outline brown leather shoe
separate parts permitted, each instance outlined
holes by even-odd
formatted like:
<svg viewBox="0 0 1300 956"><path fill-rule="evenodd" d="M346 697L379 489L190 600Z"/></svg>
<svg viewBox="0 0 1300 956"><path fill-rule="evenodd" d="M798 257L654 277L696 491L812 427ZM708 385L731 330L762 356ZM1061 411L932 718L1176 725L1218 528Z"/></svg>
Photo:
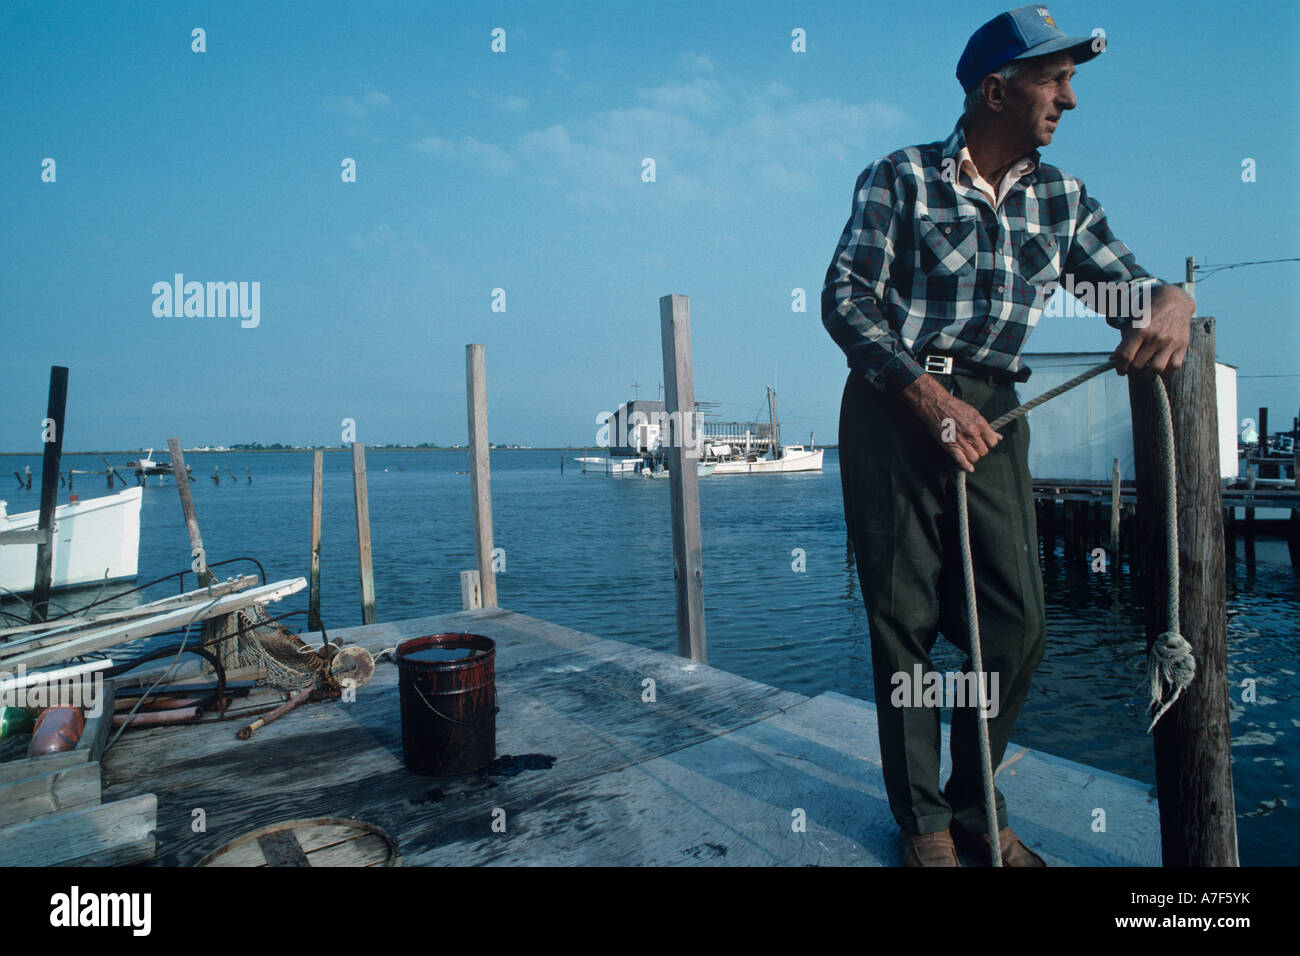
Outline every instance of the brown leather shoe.
<svg viewBox="0 0 1300 956"><path fill-rule="evenodd" d="M960 867L951 833L946 830L919 835L900 831L900 842L904 867Z"/></svg>
<svg viewBox="0 0 1300 956"><path fill-rule="evenodd" d="M1048 865L1043 858L1027 847L1009 826L999 830L999 842L1001 850L1003 867L1044 867ZM950 831L956 845L964 852L974 857L983 865L992 866L990 842L987 833L982 833L977 836L971 835L954 822Z"/></svg>

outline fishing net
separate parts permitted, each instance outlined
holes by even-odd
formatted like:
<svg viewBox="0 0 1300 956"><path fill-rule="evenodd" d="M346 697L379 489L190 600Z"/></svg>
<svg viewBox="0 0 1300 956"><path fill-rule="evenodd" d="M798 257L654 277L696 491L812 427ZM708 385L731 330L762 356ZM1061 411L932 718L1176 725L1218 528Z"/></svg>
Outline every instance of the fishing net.
<svg viewBox="0 0 1300 956"><path fill-rule="evenodd" d="M332 683L329 673L329 661L280 622L270 620L261 604L256 604L237 612L238 627L237 648L238 659L241 666L255 666L266 670L268 683L283 690L300 691L323 677L327 685Z"/></svg>

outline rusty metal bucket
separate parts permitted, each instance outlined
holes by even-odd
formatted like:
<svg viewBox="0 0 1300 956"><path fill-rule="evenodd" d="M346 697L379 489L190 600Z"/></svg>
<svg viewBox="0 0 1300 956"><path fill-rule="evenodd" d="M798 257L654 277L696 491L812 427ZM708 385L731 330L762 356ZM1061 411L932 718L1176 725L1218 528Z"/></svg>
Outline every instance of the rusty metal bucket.
<svg viewBox="0 0 1300 956"><path fill-rule="evenodd" d="M497 712L495 681L495 643L488 637L463 633L449 633L415 638L398 645L395 656L398 668L404 764L412 772L433 776L448 776L473 772L490 764L495 758L495 716Z"/></svg>

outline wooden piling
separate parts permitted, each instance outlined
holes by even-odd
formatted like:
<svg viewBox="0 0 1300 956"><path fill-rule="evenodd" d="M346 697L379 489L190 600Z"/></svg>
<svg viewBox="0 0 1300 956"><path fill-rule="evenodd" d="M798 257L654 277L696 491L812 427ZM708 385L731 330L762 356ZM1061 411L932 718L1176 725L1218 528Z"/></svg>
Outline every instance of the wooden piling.
<svg viewBox="0 0 1300 956"><path fill-rule="evenodd" d="M1062 501L1064 523L1063 544L1064 554L1067 560L1074 556L1076 539L1075 517L1076 513L1072 501L1067 499Z"/></svg>
<svg viewBox="0 0 1300 956"><path fill-rule="evenodd" d="M207 568L206 558L192 497L188 474L178 436L167 439L170 455L191 549L191 557L198 561L196 574L200 586L206 587L214 581L215 577Z"/></svg>
<svg viewBox="0 0 1300 956"><path fill-rule="evenodd" d="M37 544L33 594L31 608L31 623L37 623L46 620L52 582L54 541L52 533L55 513L64 429L68 378L68 367L52 366L50 374L46 418L52 421L53 433L50 440L44 442L42 465L41 493L37 528L41 536Z"/></svg>
<svg viewBox="0 0 1300 956"><path fill-rule="evenodd" d="M320 605L322 508L323 504L323 451L315 450L313 457L312 504L310 532L309 589L308 626L309 631L317 632L321 630Z"/></svg>
<svg viewBox="0 0 1300 956"><path fill-rule="evenodd" d="M1142 526L1137 546L1148 648L1167 629L1166 610L1169 574L1177 574L1180 584L1180 622L1182 636L1192 645L1197 675L1153 730L1163 858L1164 866L1236 866L1238 861L1228 713L1229 688L1226 670L1226 591L1219 467L1214 318L1198 317L1192 320L1191 343L1183 367L1165 376L1173 420L1177 466L1178 565L1168 568L1164 519L1165 472L1160 459L1161 420L1152 381L1136 378L1129 380L1138 498L1137 520Z"/></svg>
<svg viewBox="0 0 1300 956"><path fill-rule="evenodd" d="M362 604L362 623L366 625L375 623L375 602L366 478L364 445L359 442L352 442L354 493L358 543L358 551Z"/></svg>
<svg viewBox="0 0 1300 956"><path fill-rule="evenodd" d="M170 437L167 442L187 530L197 580L200 586L206 587L215 582L216 578L208 568L190 485L189 476L178 437ZM227 614L204 621L201 627L202 641L206 644L215 641L210 648L219 658L223 666L228 670L238 666L237 621L234 614ZM205 663L205 670L210 669Z"/></svg>
<svg viewBox="0 0 1300 956"><path fill-rule="evenodd" d="M1043 555L1045 561L1054 561L1055 555L1056 500L1050 496L1042 499L1042 519L1040 525L1041 532L1043 539Z"/></svg>
<svg viewBox="0 0 1300 956"><path fill-rule="evenodd" d="M484 345L476 343L466 345L467 413L470 475L472 488L476 562L480 580L481 607L497 607L497 592L492 558L493 550L493 532L490 483L490 465L486 400L485 361Z"/></svg>
<svg viewBox="0 0 1300 956"><path fill-rule="evenodd" d="M661 337L664 374L665 401L670 435L660 435L666 446L665 455L670 481L678 653L700 663L707 663L707 650L702 582L702 546L697 464L699 455L697 424L695 418L689 308L689 297L669 294L660 298Z"/></svg>
<svg viewBox="0 0 1300 956"><path fill-rule="evenodd" d="M115 477L125 488L128 484L126 480L105 457L100 456L106 467L110 476L109 487L113 487L112 478Z"/></svg>
<svg viewBox="0 0 1300 956"><path fill-rule="evenodd" d="M482 607L480 575L477 570L465 570L460 572L461 597L462 601L462 610L472 610Z"/></svg>
<svg viewBox="0 0 1300 956"><path fill-rule="evenodd" d="M1112 561L1119 563L1120 532L1121 484L1119 458L1113 458L1110 521L1110 547L1112 554Z"/></svg>
<svg viewBox="0 0 1300 956"><path fill-rule="evenodd" d="M1245 508L1245 559L1248 566L1252 566L1256 563L1255 544L1256 535L1255 516L1255 510L1254 506ZM1257 483L1257 470L1252 466L1248 466L1246 470L1246 488L1253 491Z"/></svg>

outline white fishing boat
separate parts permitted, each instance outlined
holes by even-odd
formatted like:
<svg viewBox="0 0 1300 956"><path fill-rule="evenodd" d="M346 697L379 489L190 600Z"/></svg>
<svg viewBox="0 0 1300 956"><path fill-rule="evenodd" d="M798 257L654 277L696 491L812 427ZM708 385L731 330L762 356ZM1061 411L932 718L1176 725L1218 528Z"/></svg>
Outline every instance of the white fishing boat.
<svg viewBox="0 0 1300 956"><path fill-rule="evenodd" d="M135 461L129 461L126 466L133 470L138 480L143 483L151 476L159 476L160 485L163 476L174 475L174 469L170 460L156 460L152 458L153 449L149 448L145 457ZM192 477L192 467L186 464L187 476Z"/></svg>
<svg viewBox="0 0 1300 956"><path fill-rule="evenodd" d="M773 458L770 454L761 457L756 455L738 456L725 459L716 459L711 461L718 474L778 473L811 472L822 470L823 449L806 449L801 445L781 445L779 454Z"/></svg>
<svg viewBox="0 0 1300 956"><path fill-rule="evenodd" d="M639 471L642 460L642 457L580 457L573 460L582 464L584 473L589 472L611 475L622 475L633 474Z"/></svg>
<svg viewBox="0 0 1300 956"><path fill-rule="evenodd" d="M86 500L75 500L56 507L51 535L53 546L52 587L57 589L137 576L142 488L134 487L114 494ZM29 593L34 590L39 511L8 515L5 501L0 501L0 595Z"/></svg>
<svg viewBox="0 0 1300 956"><path fill-rule="evenodd" d="M714 466L716 474L792 473L821 471L824 450L812 448L811 435L809 446L783 444L780 435L780 427L775 415L775 391L768 387L769 423L701 422L702 447L701 463Z"/></svg>

